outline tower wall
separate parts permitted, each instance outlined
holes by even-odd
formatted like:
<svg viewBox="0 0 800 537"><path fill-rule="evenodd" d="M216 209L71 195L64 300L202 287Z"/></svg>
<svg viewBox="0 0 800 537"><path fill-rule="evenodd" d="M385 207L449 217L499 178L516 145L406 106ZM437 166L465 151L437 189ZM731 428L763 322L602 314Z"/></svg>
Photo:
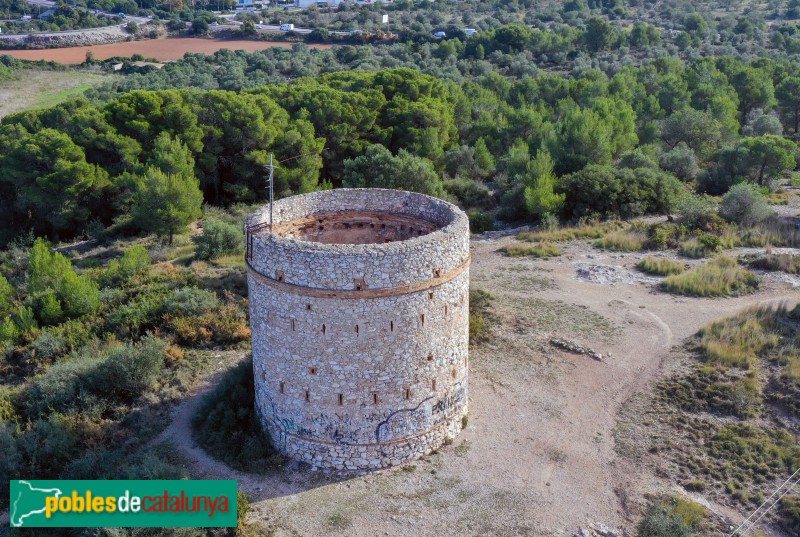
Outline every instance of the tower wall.
<svg viewBox="0 0 800 537"><path fill-rule="evenodd" d="M315 467L339 470L370 470L408 462L436 448L459 432L467 410L469 239L467 216L454 205L419 194L379 189L341 189L292 197L274 203L274 234L258 226L269 218L266 207L248 219L248 273L257 413L277 448L287 456L308 462ZM300 239L369 241L371 232L375 241L364 244L329 244Z"/></svg>

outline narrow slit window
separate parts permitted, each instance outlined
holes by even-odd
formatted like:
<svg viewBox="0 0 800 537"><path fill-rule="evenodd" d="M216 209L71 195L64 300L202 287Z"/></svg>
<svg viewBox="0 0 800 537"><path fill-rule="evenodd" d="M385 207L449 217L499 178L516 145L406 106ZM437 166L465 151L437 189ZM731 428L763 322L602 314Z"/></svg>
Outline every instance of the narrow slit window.
<svg viewBox="0 0 800 537"><path fill-rule="evenodd" d="M284 382L280 382L279 385L279 393L284 394L285 392L285 384Z"/></svg>
<svg viewBox="0 0 800 537"><path fill-rule="evenodd" d="M291 330L294 331L295 331L295 321L293 318L291 321Z"/></svg>
<svg viewBox="0 0 800 537"><path fill-rule="evenodd" d="M452 370L452 378L455 379L457 378L457 371L455 367L453 367Z"/></svg>
<svg viewBox="0 0 800 537"><path fill-rule="evenodd" d="M377 392L373 392L371 395L372 403L373 404L377 405L378 403L378 394Z"/></svg>
<svg viewBox="0 0 800 537"><path fill-rule="evenodd" d="M317 375L317 368L315 367L310 367L309 370L309 374L313 375Z"/></svg>
<svg viewBox="0 0 800 537"><path fill-rule="evenodd" d="M433 354L431 353L429 353L427 357L427 361L433 361Z"/></svg>
<svg viewBox="0 0 800 537"><path fill-rule="evenodd" d="M326 333L326 326L324 323L322 326L322 334L325 335Z"/></svg>
<svg viewBox="0 0 800 537"><path fill-rule="evenodd" d="M305 392L305 402L309 402L310 400L310 390L306 389Z"/></svg>
<svg viewBox="0 0 800 537"><path fill-rule="evenodd" d="M359 325L355 325L355 332L357 336L359 333Z"/></svg>
<svg viewBox="0 0 800 537"><path fill-rule="evenodd" d="M448 314L448 307L446 304L444 307L444 315L447 316Z"/></svg>
<svg viewBox="0 0 800 537"><path fill-rule="evenodd" d="M410 389L411 388L408 387L404 388L404 398L405 400L409 400L410 398Z"/></svg>
<svg viewBox="0 0 800 537"><path fill-rule="evenodd" d="M393 332L394 328L394 324L393 321L390 321L390 332Z"/></svg>
<svg viewBox="0 0 800 537"><path fill-rule="evenodd" d="M312 309L312 305L310 304L306 304L306 310L310 311Z"/></svg>
<svg viewBox="0 0 800 537"><path fill-rule="evenodd" d="M344 402L344 395L341 393L339 393L337 397L338 403L339 406L343 406Z"/></svg>
<svg viewBox="0 0 800 537"><path fill-rule="evenodd" d="M420 316L420 321L422 326L424 326L425 320L425 316L426 315L422 314Z"/></svg>
<svg viewBox="0 0 800 537"><path fill-rule="evenodd" d="M429 292L428 295L429 300L433 300L434 296L434 293L433 292Z"/></svg>
<svg viewBox="0 0 800 537"><path fill-rule="evenodd" d="M431 384L431 390L435 392L437 388L437 383L436 379L432 379Z"/></svg>

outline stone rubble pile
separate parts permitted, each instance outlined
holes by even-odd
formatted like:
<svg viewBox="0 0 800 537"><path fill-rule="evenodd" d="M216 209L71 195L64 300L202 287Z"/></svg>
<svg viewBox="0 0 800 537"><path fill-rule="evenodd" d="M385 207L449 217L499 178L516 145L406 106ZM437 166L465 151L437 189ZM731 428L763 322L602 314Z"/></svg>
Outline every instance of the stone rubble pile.
<svg viewBox="0 0 800 537"><path fill-rule="evenodd" d="M558 338L551 338L550 341L551 345L562 349L571 352L588 356L598 361L602 362L604 357L601 353L594 350L589 347L581 345L575 342Z"/></svg>

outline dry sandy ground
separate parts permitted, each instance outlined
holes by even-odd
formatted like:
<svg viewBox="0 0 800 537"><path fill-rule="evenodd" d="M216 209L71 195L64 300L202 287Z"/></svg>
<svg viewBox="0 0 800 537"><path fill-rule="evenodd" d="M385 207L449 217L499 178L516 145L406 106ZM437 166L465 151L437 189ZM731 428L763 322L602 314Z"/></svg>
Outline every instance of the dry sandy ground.
<svg viewBox="0 0 800 537"><path fill-rule="evenodd" d="M272 47L291 48L293 44L288 42L276 42L249 40L235 40L192 38L166 38L162 39L135 41L99 45L33 50L10 50L1 52L20 59L53 61L66 64L79 64L85 61L87 52L91 50L96 60L102 60L114 57L129 57L135 54L140 54L147 58L154 58L160 61L173 61L182 58L186 52L210 54L222 49L254 51L268 49ZM332 45L320 44L308 44L312 48L330 48Z"/></svg>
<svg viewBox="0 0 800 537"><path fill-rule="evenodd" d="M161 438L177 443L194 462L194 477L234 478L255 497L252 518L281 535L405 536L410 535L568 535L592 521L632 529L643 503L643 494L668 487L647 471L615 455L613 433L622 404L656 378L671 349L712 319L729 315L749 305L798 301L798 292L786 283L769 280L757 294L733 299L678 298L655 291L652 283L604 285L577 280L575 263L609 264L631 269L641 254L607 256L583 242L567 245L563 256L548 261L506 257L495 251L513 238L473 241L472 285L494 292L495 335L491 342L471 351L469 425L455 443L413 465L358 478L333 480L292 467L272 476L245 475L230 470L191 445L188 423L199 398L193 397L176 409L176 420ZM554 349L548 342L553 335L588 345L604 355L603 362Z"/></svg>

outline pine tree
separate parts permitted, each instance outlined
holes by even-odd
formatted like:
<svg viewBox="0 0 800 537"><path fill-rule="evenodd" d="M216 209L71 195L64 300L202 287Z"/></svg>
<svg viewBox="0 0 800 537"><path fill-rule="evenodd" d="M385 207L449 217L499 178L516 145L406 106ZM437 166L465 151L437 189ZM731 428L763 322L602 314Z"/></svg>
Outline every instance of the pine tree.
<svg viewBox="0 0 800 537"><path fill-rule="evenodd" d="M547 151L538 151L534 159L528 163L526 181L529 185L524 189L525 205L530 214L537 218L558 212L564 204L565 194L558 194L554 193L556 178L554 174L554 161Z"/></svg>
<svg viewBox="0 0 800 537"><path fill-rule="evenodd" d="M171 245L175 234L179 232L190 222L200 217L203 198L198 182L194 175L188 176L184 174L168 174L155 167L149 167L137 183L132 210L133 222L143 230L154 232L160 235L167 235Z"/></svg>
<svg viewBox="0 0 800 537"><path fill-rule="evenodd" d="M492 174L495 170L495 163L494 158L488 149L483 138L481 137L476 142L474 148L474 154L473 159L480 170L487 176Z"/></svg>

